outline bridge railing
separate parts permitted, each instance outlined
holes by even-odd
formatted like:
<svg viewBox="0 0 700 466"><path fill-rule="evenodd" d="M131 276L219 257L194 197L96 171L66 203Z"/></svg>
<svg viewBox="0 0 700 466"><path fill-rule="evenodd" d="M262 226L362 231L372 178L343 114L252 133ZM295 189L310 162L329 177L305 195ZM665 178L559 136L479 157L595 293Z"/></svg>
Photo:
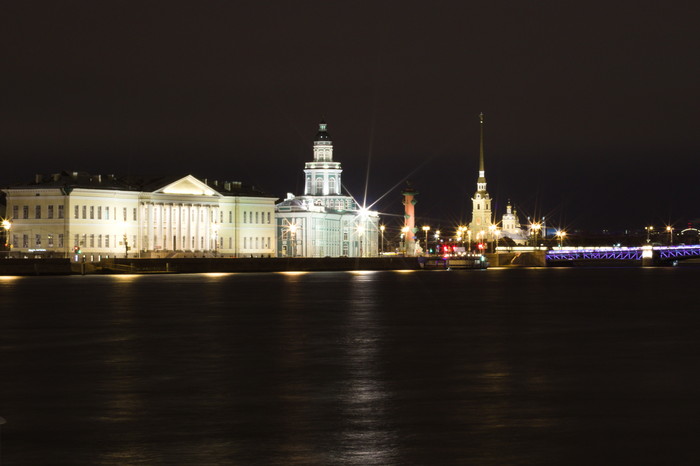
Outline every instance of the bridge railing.
<svg viewBox="0 0 700 466"><path fill-rule="evenodd" d="M652 246L630 247L557 247L547 251L546 258L549 261L597 260L639 260L643 258L674 259L679 258L700 257L700 245L680 245L676 246Z"/></svg>

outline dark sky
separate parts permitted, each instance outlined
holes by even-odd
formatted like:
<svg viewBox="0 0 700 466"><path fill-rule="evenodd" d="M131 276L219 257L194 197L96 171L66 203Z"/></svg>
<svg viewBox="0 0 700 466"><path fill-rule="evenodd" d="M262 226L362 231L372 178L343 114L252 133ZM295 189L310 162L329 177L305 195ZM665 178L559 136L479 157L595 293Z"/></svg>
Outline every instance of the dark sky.
<svg viewBox="0 0 700 466"><path fill-rule="evenodd" d="M700 216L698 185L700 178L700 37L696 2L686 1L582 2L509 0L484 2L238 1L147 2L111 1L5 2L0 9L0 123L1 185L32 180L35 173L79 170L97 173L164 175L193 173L197 177L248 182L279 196L301 190L303 163L312 159L311 145L320 119L325 118L334 141L335 159L343 163L345 186L361 200L368 179L367 199L370 204L408 176L420 194L417 216L443 228L468 219L478 169L478 113L486 114L486 172L489 191L502 212L509 197L524 215L548 216L551 223L587 229L631 229L673 221L678 227ZM384 212L400 214L400 190L395 189L374 206Z"/></svg>

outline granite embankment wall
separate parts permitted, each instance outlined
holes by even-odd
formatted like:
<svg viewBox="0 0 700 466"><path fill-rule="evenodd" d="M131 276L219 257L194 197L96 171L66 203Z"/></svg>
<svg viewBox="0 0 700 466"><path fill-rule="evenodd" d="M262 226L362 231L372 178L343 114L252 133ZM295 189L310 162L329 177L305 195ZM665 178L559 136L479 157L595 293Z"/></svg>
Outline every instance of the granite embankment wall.
<svg viewBox="0 0 700 466"><path fill-rule="evenodd" d="M485 254L491 267L502 266L542 267L547 266L545 251L535 251L533 252L510 252L494 254Z"/></svg>
<svg viewBox="0 0 700 466"><path fill-rule="evenodd" d="M0 259L0 275L59 275L72 274L70 259Z"/></svg>
<svg viewBox="0 0 700 466"><path fill-rule="evenodd" d="M336 271L359 270L399 270L403 269L416 270L420 268L417 258L407 257L390 257L388 258L234 258L189 258L167 259L109 259L96 264L94 270L86 270L86 273L188 273L229 272L261 272L284 271Z"/></svg>

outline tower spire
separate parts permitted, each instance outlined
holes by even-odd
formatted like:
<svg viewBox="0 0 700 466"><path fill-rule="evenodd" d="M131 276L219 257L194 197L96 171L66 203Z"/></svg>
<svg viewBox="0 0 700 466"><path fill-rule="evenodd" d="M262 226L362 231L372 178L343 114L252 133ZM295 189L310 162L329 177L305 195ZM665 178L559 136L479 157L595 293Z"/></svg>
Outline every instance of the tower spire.
<svg viewBox="0 0 700 466"><path fill-rule="evenodd" d="M479 115L480 121L480 163L479 167L480 177L483 177L485 172L484 163L484 140L483 133L484 119L484 115L482 111Z"/></svg>

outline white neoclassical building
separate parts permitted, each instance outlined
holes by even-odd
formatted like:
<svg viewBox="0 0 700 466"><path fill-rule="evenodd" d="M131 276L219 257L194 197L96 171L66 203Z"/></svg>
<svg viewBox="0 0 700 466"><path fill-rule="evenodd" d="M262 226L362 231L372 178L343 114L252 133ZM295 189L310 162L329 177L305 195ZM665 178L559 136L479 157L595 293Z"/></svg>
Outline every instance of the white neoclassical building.
<svg viewBox="0 0 700 466"><path fill-rule="evenodd" d="M358 257L378 256L379 216L377 212L361 208L351 196L342 194L341 163L333 160L333 146L326 123L322 121L314 141L313 150L313 161L305 163L304 175L305 179L303 196L299 196L289 193L286 198L276 206L277 220L278 255L282 257L337 257L341 256Z"/></svg>
<svg viewBox="0 0 700 466"><path fill-rule="evenodd" d="M235 257L266 257L276 255L274 208L275 198L238 182L206 183L190 175L177 179L146 180L87 174L82 172L64 172L47 176L37 175L33 183L18 185L2 190L7 194L7 215L11 220L10 239L12 255L34 255L64 257L83 257L87 260L99 260L106 257L194 257L212 256Z"/></svg>

